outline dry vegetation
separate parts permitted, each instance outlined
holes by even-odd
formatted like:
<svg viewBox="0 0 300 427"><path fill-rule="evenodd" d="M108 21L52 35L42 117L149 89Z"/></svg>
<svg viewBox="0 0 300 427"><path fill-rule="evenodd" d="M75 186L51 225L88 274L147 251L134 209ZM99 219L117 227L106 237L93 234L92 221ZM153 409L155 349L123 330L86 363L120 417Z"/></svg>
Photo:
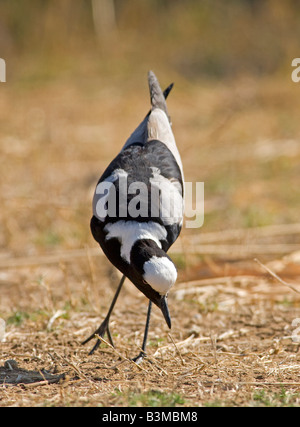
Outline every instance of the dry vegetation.
<svg viewBox="0 0 300 427"><path fill-rule="evenodd" d="M297 324L291 322L300 317L300 198L299 183L300 139L298 86L290 80L290 70L260 75L242 74L233 79L190 79L192 66L185 66L186 75L172 65L157 67L144 60L132 75L125 60L116 72L118 50L114 50L109 65L94 66L93 56L87 56L75 72L69 57L60 73L56 62L60 52L50 60L46 71L35 57L22 56L24 68L14 75L13 81L0 86L0 145L1 149L0 216L0 316L6 323L5 333L0 327L0 406L287 406L300 404L299 344L295 339ZM154 307L149 336L148 357L139 367L129 360L139 352L147 307L147 300L127 281L113 315L111 328L116 348L103 344L93 357L87 355L89 348L79 345L100 322L105 314L118 282L118 275L95 244L89 232L92 193L98 177L148 108L146 69L154 68L163 86L175 79L176 85L169 99L169 107L179 148L183 159L186 181L205 181L205 225L199 230L185 230L171 252L179 270L179 281L169 295L169 304L173 325L170 333L158 311ZM166 34L165 51L173 43ZM186 31L196 31L192 24ZM131 58L139 53L131 51ZM163 48L158 53L161 60Z"/></svg>

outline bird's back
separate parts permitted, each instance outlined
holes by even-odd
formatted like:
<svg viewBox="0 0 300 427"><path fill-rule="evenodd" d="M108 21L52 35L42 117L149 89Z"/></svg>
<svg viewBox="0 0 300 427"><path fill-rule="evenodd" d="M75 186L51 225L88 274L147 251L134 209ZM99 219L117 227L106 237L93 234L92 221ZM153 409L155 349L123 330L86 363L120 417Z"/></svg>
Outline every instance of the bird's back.
<svg viewBox="0 0 300 427"><path fill-rule="evenodd" d="M165 253L178 237L182 226L183 210L183 190L184 186L181 160L176 145L172 130L165 99L154 73L149 72L148 78L151 102L151 109L149 113L128 139L120 152L108 166L99 180L96 189L93 202L93 216L91 222L92 233L111 262L137 286L136 269L132 269L131 263L136 242L141 241L154 242L158 249Z"/></svg>

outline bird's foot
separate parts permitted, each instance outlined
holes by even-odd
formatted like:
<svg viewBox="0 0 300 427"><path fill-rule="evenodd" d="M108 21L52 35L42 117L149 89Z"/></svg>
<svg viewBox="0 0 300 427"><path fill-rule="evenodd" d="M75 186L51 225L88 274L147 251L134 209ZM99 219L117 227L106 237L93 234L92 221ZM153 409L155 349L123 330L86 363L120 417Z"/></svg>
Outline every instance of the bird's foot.
<svg viewBox="0 0 300 427"><path fill-rule="evenodd" d="M97 350L101 343L101 339L99 339L104 337L105 333L107 333L108 339L111 345L114 347L114 344L110 333L109 326L109 319L105 319L102 323L99 328L94 331L86 340L82 342L82 345L84 345L94 338L98 337L96 343L89 353L89 355L91 355Z"/></svg>
<svg viewBox="0 0 300 427"><path fill-rule="evenodd" d="M140 364L146 357L147 359L147 353L144 351L142 349L138 356L135 357L131 360L137 364Z"/></svg>

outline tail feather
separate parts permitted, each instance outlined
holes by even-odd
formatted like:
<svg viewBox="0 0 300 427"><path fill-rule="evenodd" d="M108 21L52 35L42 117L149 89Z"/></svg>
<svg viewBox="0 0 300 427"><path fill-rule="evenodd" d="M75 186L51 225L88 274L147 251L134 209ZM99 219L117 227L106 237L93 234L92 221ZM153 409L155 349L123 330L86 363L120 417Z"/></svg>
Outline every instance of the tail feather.
<svg viewBox="0 0 300 427"><path fill-rule="evenodd" d="M159 83L155 75L151 70L148 74L148 79L151 99L151 103L152 107L144 119L134 131L127 140L122 148L123 150L132 144L136 143L140 143L144 144L147 139L147 124L151 113L154 108L161 108L167 115L170 125L171 121L167 111L166 101L165 100L168 96L172 89L175 83L171 83L162 93Z"/></svg>
<svg viewBox="0 0 300 427"><path fill-rule="evenodd" d="M174 83L172 83L164 90L163 94L165 99L167 99L168 96L172 89L174 85Z"/></svg>
<svg viewBox="0 0 300 427"><path fill-rule="evenodd" d="M152 109L158 108L162 110L166 113L167 117L169 118L167 107L165 99L169 93L173 86L173 84L171 85L163 92L155 75L153 71L149 71L148 74L148 82L149 86L150 94Z"/></svg>

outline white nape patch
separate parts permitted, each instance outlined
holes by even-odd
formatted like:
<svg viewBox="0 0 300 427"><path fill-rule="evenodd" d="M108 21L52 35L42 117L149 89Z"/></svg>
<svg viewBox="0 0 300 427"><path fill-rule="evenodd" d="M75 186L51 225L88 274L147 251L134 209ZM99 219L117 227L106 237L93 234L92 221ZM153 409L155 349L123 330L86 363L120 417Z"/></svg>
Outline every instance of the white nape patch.
<svg viewBox="0 0 300 427"><path fill-rule="evenodd" d="M166 145L171 152L175 158L178 164L181 171L183 178L183 170L181 158L177 148L175 140L169 120L166 114L162 109L156 108L151 113L148 119L147 127L148 135L147 142L153 140L158 140Z"/></svg>
<svg viewBox="0 0 300 427"><path fill-rule="evenodd" d="M102 181L98 183L94 194L93 201L93 215L99 219L102 223L109 212L111 216L116 216L116 193L114 183L117 180L126 182L127 186L127 178L128 174L125 170L121 169L115 169L112 174ZM127 211L127 205L126 207L126 213Z"/></svg>
<svg viewBox="0 0 300 427"><path fill-rule="evenodd" d="M165 225L182 224L184 205L184 200L182 196L182 187L179 181L175 179L171 180L163 176L158 168L152 167L152 171L153 177L149 179L151 186L151 213L159 214L160 217Z"/></svg>
<svg viewBox="0 0 300 427"><path fill-rule="evenodd" d="M145 272L143 276L147 283L155 290L160 294L164 295L168 292L171 287L175 282L177 278L177 272L173 262L166 257L159 257L153 256L149 261L145 262L143 267Z"/></svg>
<svg viewBox="0 0 300 427"><path fill-rule="evenodd" d="M159 248L163 247L162 246L159 240L166 240L167 232L165 228L159 224L153 221L145 222L127 221L121 220L114 223L109 223L104 227L104 231L108 233L106 236L106 240L113 238L117 238L121 244L120 255L126 262L130 263L130 256L131 250L134 244L137 240L144 239L149 239L155 241Z"/></svg>

